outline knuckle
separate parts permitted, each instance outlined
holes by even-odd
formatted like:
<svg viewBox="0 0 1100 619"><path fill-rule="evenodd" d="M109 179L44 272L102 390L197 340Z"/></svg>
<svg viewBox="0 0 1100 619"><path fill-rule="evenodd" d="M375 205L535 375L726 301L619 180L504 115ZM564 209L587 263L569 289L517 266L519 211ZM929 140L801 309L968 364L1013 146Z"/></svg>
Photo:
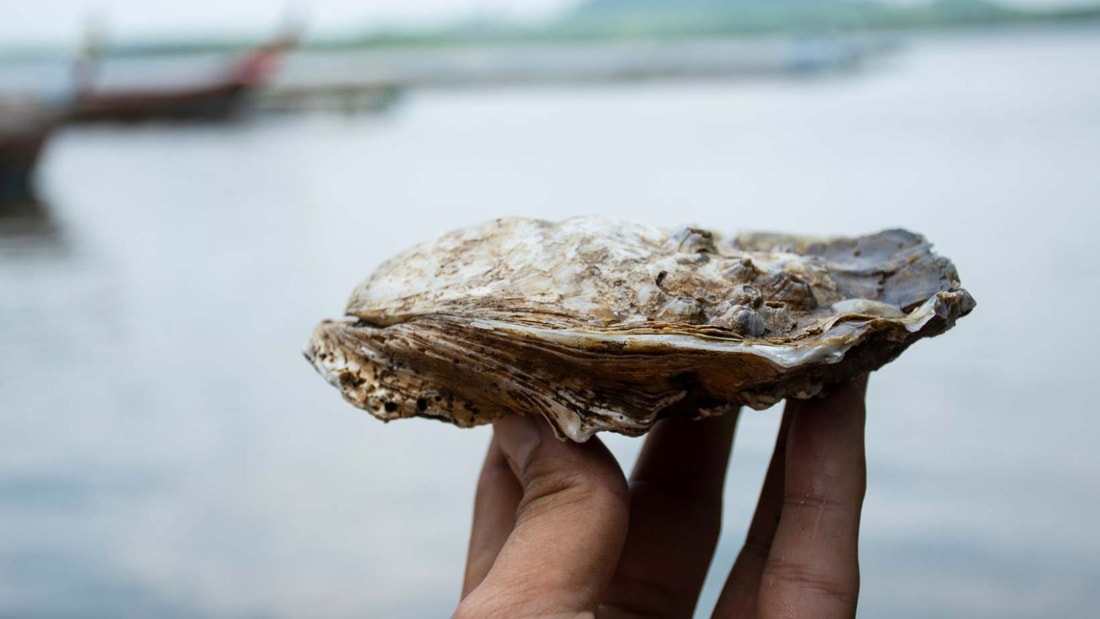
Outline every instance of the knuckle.
<svg viewBox="0 0 1100 619"><path fill-rule="evenodd" d="M603 505L626 509L629 500L627 491L623 482L590 474L577 470L548 470L533 472L524 483L523 496L517 509L517 518L527 514Z"/></svg>
<svg viewBox="0 0 1100 619"><path fill-rule="evenodd" d="M858 598L859 583L858 570L855 574L837 573L804 563L773 559L766 564L764 572L764 580L772 585L779 585L806 592L814 593L833 600L845 606L854 606Z"/></svg>
<svg viewBox="0 0 1100 619"><path fill-rule="evenodd" d="M838 497L819 490L812 490L801 493L789 493L784 496L783 503L784 509L809 509L828 513L849 514L859 510L859 503L851 497Z"/></svg>

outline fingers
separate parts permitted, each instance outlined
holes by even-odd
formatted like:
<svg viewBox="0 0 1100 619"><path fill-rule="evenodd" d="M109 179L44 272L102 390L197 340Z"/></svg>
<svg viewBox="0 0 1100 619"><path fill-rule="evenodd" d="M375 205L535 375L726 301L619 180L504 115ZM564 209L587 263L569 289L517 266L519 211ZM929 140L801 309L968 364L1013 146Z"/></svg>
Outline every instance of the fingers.
<svg viewBox="0 0 1100 619"><path fill-rule="evenodd" d="M480 584L488 572L514 526L516 511L522 496L522 491L503 454L494 435L490 443L484 464L478 482L474 509L473 524L468 551L465 577L462 592L462 598Z"/></svg>
<svg viewBox="0 0 1100 619"><path fill-rule="evenodd" d="M759 597L759 615L765 617L854 617L859 588L858 550L858 531L866 481L864 442L865 409L863 399L864 382L839 385L828 398L801 402L795 407L787 439L782 512L762 575Z"/></svg>
<svg viewBox="0 0 1100 619"><path fill-rule="evenodd" d="M732 568L714 611L714 617L756 617L760 581L780 517L783 502L786 446L790 421L799 400L789 400L786 405L773 453L752 521L744 544Z"/></svg>
<svg viewBox="0 0 1100 619"><path fill-rule="evenodd" d="M723 485L738 414L734 413L698 421L683 418L661 420L647 438L630 480L630 523L626 546L601 608L600 617L610 619L621 617L691 617L720 532Z"/></svg>
<svg viewBox="0 0 1100 619"><path fill-rule="evenodd" d="M455 616L463 618L546 616L593 613L618 561L627 528L627 495L625 481L613 457L596 438L583 445L558 441L543 420L516 415L497 421L494 430L500 450L523 491L515 513L515 525L485 577L463 600Z"/></svg>

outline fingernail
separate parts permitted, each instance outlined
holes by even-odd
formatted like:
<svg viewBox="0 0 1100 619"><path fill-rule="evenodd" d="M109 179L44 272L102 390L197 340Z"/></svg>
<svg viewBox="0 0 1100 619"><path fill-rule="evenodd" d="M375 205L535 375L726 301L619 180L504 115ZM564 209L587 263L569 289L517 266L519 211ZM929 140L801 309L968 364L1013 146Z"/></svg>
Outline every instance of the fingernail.
<svg viewBox="0 0 1100 619"><path fill-rule="evenodd" d="M494 423L494 432L501 450L512 467L515 474L520 476L529 463L535 450L541 442L542 438L539 426L540 421L533 416L513 414L504 417Z"/></svg>

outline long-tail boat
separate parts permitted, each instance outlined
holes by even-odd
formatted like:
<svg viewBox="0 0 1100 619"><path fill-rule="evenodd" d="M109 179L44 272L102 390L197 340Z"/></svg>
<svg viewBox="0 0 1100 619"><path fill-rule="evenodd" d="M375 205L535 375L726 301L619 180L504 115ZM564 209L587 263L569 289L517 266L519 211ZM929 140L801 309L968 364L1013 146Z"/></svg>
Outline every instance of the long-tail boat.
<svg viewBox="0 0 1100 619"><path fill-rule="evenodd" d="M136 122L152 120L182 120L213 121L229 119L238 113L247 94L270 79L283 55L294 45L295 36L283 36L270 43L256 48L230 65L223 76L210 82L172 88L142 89L104 89L88 83L79 84L69 121L74 122Z"/></svg>

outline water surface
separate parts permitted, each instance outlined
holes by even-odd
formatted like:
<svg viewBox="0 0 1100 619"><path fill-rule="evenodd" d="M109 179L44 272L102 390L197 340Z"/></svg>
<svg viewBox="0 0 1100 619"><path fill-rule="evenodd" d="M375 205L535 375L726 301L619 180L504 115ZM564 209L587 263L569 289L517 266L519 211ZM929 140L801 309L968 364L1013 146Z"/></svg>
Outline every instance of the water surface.
<svg viewBox="0 0 1100 619"><path fill-rule="evenodd" d="M489 433L415 421L386 426L344 404L297 354L316 320L339 314L351 287L391 253L447 230L505 214L552 218L593 213L660 223L848 235L901 225L924 233L955 261L980 307L950 335L918 345L871 380L868 428L870 483L862 530L863 617L1088 617L1099 604L1100 459L1092 387L1098 331L1090 309L1100 304L1095 236L1100 198L1100 39L1087 32L921 40L887 66L838 78L421 93L390 116L311 116L262 119L237 127L103 127L67 130L50 146L39 177L45 204L38 219L0 219L0 615L14 617L439 617L453 608L460 583L474 483ZM744 534L778 423L778 409L743 416L729 478L725 528L706 597L713 600ZM628 466L641 443L609 436L611 448Z"/></svg>

